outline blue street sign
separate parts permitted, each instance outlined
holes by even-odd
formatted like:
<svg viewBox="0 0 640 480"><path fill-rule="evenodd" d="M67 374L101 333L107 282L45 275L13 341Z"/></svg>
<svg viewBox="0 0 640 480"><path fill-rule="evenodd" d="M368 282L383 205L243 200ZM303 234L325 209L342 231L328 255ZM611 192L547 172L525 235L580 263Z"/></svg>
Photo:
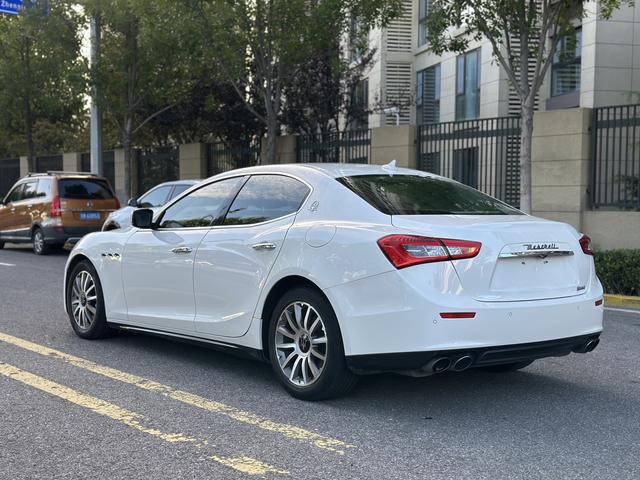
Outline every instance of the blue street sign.
<svg viewBox="0 0 640 480"><path fill-rule="evenodd" d="M20 11L25 8L24 1L22 0L0 0L0 13L3 13L13 15L18 15Z"/></svg>

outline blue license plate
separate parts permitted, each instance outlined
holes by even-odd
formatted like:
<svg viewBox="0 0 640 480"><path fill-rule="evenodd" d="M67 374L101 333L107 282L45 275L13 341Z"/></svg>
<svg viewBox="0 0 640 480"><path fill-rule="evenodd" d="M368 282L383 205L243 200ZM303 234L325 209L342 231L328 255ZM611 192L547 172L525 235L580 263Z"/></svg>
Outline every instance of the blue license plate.
<svg viewBox="0 0 640 480"><path fill-rule="evenodd" d="M98 212L81 212L80 215L80 219L86 221L91 221L100 220L102 215Z"/></svg>

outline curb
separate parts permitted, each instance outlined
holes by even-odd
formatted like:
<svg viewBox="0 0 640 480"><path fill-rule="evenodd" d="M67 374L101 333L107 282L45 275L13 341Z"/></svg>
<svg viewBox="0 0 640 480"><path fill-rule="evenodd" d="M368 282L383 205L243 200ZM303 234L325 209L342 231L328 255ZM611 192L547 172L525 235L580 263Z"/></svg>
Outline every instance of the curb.
<svg viewBox="0 0 640 480"><path fill-rule="evenodd" d="M612 307L620 307L625 308L640 309L640 297L626 296L620 295L604 294L605 306Z"/></svg>

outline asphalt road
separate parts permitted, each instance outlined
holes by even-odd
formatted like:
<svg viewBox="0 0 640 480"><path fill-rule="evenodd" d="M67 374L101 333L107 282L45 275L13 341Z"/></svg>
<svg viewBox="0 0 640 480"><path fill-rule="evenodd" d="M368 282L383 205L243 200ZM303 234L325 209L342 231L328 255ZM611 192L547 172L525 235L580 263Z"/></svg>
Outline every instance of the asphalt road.
<svg viewBox="0 0 640 480"><path fill-rule="evenodd" d="M289 397L275 382L267 365L198 347L142 335L128 334L101 341L84 341L74 336L62 307L61 283L66 254L38 258L26 249L10 248L0 251L0 479L64 478L123 479L285 478L326 479L636 479L640 478L640 314L608 311L601 345L591 354L541 360L521 372L500 375L474 371L416 379L387 375L365 377L349 397L321 403L305 403Z"/></svg>

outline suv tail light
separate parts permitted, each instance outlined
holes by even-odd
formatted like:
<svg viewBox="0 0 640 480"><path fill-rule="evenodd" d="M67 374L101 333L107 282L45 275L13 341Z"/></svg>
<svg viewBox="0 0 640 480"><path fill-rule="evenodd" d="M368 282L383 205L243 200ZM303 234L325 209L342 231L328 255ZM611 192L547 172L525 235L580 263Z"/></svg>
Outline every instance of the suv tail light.
<svg viewBox="0 0 640 480"><path fill-rule="evenodd" d="M470 241L424 237L408 235L391 235L378 240L378 245L389 260L396 268L400 269L419 264L471 258L477 256L481 248L481 243Z"/></svg>
<svg viewBox="0 0 640 480"><path fill-rule="evenodd" d="M121 206L120 202L118 198L115 194L114 192L114 199L116 203L116 210L118 210L122 207Z"/></svg>
<svg viewBox="0 0 640 480"><path fill-rule="evenodd" d="M593 249L590 237L583 235L583 236L579 241L580 244L583 252L588 255L594 255L594 249Z"/></svg>
<svg viewBox="0 0 640 480"><path fill-rule="evenodd" d="M51 209L50 214L52 218L56 218L61 217L62 211L61 203L61 199L60 196L54 196L51 203Z"/></svg>

